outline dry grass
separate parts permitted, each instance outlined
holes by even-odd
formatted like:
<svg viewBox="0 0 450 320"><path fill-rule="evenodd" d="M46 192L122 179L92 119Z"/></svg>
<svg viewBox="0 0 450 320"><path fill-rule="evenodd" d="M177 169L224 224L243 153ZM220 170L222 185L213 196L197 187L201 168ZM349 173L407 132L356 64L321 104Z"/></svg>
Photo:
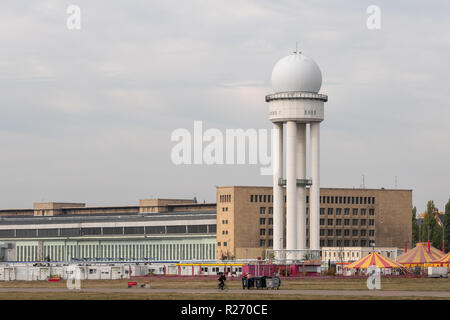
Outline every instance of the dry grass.
<svg viewBox="0 0 450 320"><path fill-rule="evenodd" d="M250 300L281 299L285 300L322 299L386 299L386 297L364 296L357 295L353 296L341 296L286 294L278 294L258 295L231 292L225 293L216 292L208 294L202 293L159 293L139 292L139 289L129 289L129 292L69 292L0 292L0 299L48 299L52 300L63 299L105 299L136 300L146 299L155 300L185 299L192 300L214 299L225 300ZM366 279L326 278L304 278L302 279L290 279L282 280L281 290L367 290ZM418 278L382 278L381 285L382 291L450 291L450 279ZM212 279L192 278L186 279L165 277L151 277L145 279L149 281L152 289L216 289L218 280ZM55 282L41 281L13 281L9 282L0 282L0 288L57 288L66 288L66 281ZM126 289L128 280L85 280L81 282L82 288L99 289L103 288L116 289ZM241 290L241 281L227 281L227 285L231 289ZM430 297L397 297L394 299L430 299ZM142 283L144 279L138 279L134 281Z"/></svg>
<svg viewBox="0 0 450 320"><path fill-rule="evenodd" d="M282 280L281 289L292 290L296 289L307 290L366 290L366 279L326 278L306 278L301 279L290 279ZM382 290L421 291L450 291L450 278L382 278L381 283ZM142 283L145 279L150 282L151 288L160 289L214 289L217 285L217 280L213 279L192 278L186 279L181 278L159 277L149 277L151 278L132 280ZM11 281L9 282L0 282L0 288L66 288L66 281L55 282L41 281ZM127 288L127 284L128 280L82 280L82 288ZM227 284L230 289L241 289L241 281L227 281Z"/></svg>
<svg viewBox="0 0 450 320"><path fill-rule="evenodd" d="M150 294L146 293L98 293L76 292L56 292L42 293L20 292L12 292L8 293L0 293L0 300L222 300L226 301L233 300L315 300L384 300L390 297L372 296L346 296L324 295L260 295L236 294L225 294L217 293L213 294L177 293L154 293ZM445 300L445 298L433 297L419 297L395 297L396 300Z"/></svg>
<svg viewBox="0 0 450 320"><path fill-rule="evenodd" d="M282 289L327 290L367 290L366 279L327 278L309 278L307 279L282 281ZM382 290L401 291L450 291L450 278L381 278L381 286Z"/></svg>

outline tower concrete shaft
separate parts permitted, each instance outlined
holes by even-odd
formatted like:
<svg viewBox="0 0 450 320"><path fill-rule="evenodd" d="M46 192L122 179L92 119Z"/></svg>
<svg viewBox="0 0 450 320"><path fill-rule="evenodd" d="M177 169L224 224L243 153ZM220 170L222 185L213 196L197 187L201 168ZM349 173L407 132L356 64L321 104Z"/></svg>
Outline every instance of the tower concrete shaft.
<svg viewBox="0 0 450 320"><path fill-rule="evenodd" d="M297 192L297 125L295 121L287 121L286 130L286 198L287 196L286 205L286 250L295 250L297 247L297 198L296 200Z"/></svg>
<svg viewBox="0 0 450 320"><path fill-rule="evenodd" d="M297 185L297 249L306 249L306 184ZM301 180L306 180L306 123L298 123L297 126L297 179Z"/></svg>
<svg viewBox="0 0 450 320"><path fill-rule="evenodd" d="M320 123L316 122L310 124L310 171L312 183L310 190L310 249L315 250L320 250Z"/></svg>
<svg viewBox="0 0 450 320"><path fill-rule="evenodd" d="M283 201L284 203L283 194L283 187L279 184L283 177L283 123L273 123L272 140L272 148L273 180L273 214L274 218L273 223L273 249L278 250L283 250Z"/></svg>

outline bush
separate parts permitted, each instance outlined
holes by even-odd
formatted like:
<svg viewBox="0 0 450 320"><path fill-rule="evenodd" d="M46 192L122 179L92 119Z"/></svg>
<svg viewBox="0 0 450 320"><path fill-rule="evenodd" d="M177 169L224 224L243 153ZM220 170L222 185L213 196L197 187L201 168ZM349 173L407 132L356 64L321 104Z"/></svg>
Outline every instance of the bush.
<svg viewBox="0 0 450 320"><path fill-rule="evenodd" d="M323 272L323 275L330 276L335 276L336 274L336 270L332 268L330 269L329 269Z"/></svg>

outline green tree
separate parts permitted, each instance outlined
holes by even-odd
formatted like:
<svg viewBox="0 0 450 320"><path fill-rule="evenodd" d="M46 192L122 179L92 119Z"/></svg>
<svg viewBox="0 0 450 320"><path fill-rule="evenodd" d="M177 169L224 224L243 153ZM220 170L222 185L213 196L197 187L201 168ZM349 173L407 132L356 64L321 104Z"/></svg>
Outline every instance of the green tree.
<svg viewBox="0 0 450 320"><path fill-rule="evenodd" d="M422 230L422 242L427 242L428 238L428 232L432 230L431 229L432 224L435 220L434 219L434 209L435 211L434 201L430 200L427 204L427 209L423 217Z"/></svg>
<svg viewBox="0 0 450 320"><path fill-rule="evenodd" d="M419 242L419 225L417 221L417 215L416 217L417 209L415 206L412 210L412 236L413 246L417 243Z"/></svg>
<svg viewBox="0 0 450 320"><path fill-rule="evenodd" d="M440 250L442 250L442 227L440 226L436 223L437 224L433 227L431 237L431 242L434 247Z"/></svg>
<svg viewBox="0 0 450 320"><path fill-rule="evenodd" d="M426 242L430 240L431 245L439 249L442 249L442 227L438 225L436 220L435 213L436 208L434 204L434 201L430 200L427 204L427 210L424 216L423 224L422 229L422 242Z"/></svg>
<svg viewBox="0 0 450 320"><path fill-rule="evenodd" d="M450 250L450 197L445 207L445 212L443 220L444 228L445 249L446 252L449 252Z"/></svg>

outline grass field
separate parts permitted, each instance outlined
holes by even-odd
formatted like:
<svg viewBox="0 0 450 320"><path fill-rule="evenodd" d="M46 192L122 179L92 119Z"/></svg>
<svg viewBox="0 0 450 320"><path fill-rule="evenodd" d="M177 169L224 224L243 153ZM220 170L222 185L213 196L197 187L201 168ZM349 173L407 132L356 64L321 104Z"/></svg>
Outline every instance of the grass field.
<svg viewBox="0 0 450 320"><path fill-rule="evenodd" d="M65 293L29 293L17 292L15 293L0 293L0 300L231 300L255 300L259 301L270 300L355 300L385 300L387 297L358 296L322 295L287 295L265 296L251 296L243 294L197 294L161 294L126 293L86 293L82 292L78 293L69 292ZM430 297L416 296L418 297L396 297L395 300L430 300ZM433 297L432 300L448 300L447 298Z"/></svg>
<svg viewBox="0 0 450 320"><path fill-rule="evenodd" d="M22 281L0 282L0 291L3 287L11 292L0 292L0 299L128 299L192 299L196 300L209 299L234 299L247 300L282 299L286 300L291 299L387 299L379 296L370 296L360 292L353 295L328 295L325 290L361 290L365 292L369 292L366 286L366 279L330 278L316 278L290 279L282 280L281 290L323 290L324 294L317 293L311 294L280 294L250 294L242 290L241 281L226 281L230 291L223 293L215 290L218 282L214 279L190 278L189 279L164 277L151 277L145 279L149 281L152 289L179 289L184 290L191 289L196 290L205 289L214 290L209 293L202 292L196 293L192 292L184 293L172 292L168 293L154 292L137 288L127 289L128 280L87 280L81 281L82 289L109 290L113 289L128 290L117 292L91 292L75 291L47 292L20 292L21 290L42 289L66 289L66 282L30 281ZM381 278L381 290L389 297L389 291L450 292L450 279L418 278ZM396 297L396 299L430 299L430 297L420 296L410 297ZM143 283L144 279L135 279ZM440 299L437 296L431 299Z"/></svg>
<svg viewBox="0 0 450 320"><path fill-rule="evenodd" d="M366 290L366 279L332 278L303 278L301 279L290 279L282 280L282 284L280 289L295 290L293 289L312 290ZM450 291L450 278L381 278L381 290L423 291ZM187 279L166 277L150 277L132 280L137 282L150 281L151 288L160 289L215 289L217 285L217 280L213 279L191 278ZM66 281L55 282L41 281L10 281L8 282L0 282L0 288L66 288ZM83 288L127 288L127 282L130 280L83 280L81 283ZM226 281L229 289L241 289L241 280Z"/></svg>

